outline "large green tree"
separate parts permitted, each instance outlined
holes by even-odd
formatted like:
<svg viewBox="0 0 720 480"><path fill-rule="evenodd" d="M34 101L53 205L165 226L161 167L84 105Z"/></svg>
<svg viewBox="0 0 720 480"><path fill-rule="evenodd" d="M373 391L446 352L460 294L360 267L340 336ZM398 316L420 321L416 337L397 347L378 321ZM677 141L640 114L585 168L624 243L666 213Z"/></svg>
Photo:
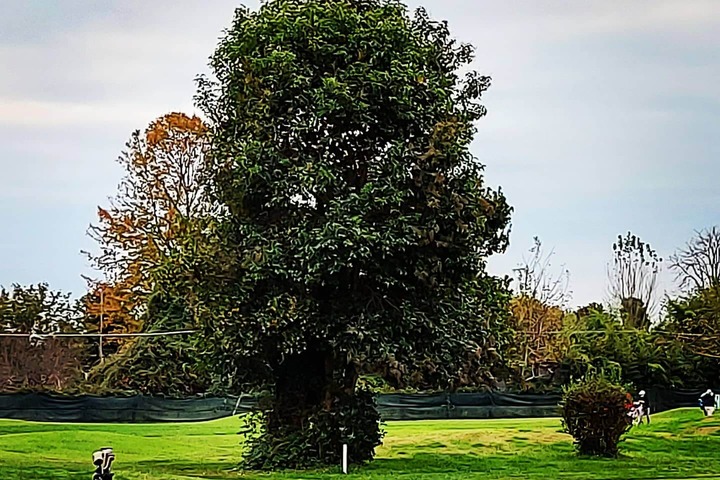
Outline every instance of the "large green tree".
<svg viewBox="0 0 720 480"><path fill-rule="evenodd" d="M226 208L216 240L224 253L216 271L196 272L205 280L198 292L198 311L208 328L208 345L216 349L224 369L255 374L253 380L273 388L272 410L266 416L264 446L276 445L260 457L285 457L289 465L337 461L341 442L350 443L351 461L369 460L380 437L362 429L378 430L376 416L358 428L359 414L346 415L345 406L362 404L356 386L360 365L381 362L388 358L409 366L425 365L438 383L454 378L470 352L491 353L505 326L508 300L507 281L486 274L486 257L505 250L511 210L501 192L485 185L482 165L469 150L477 122L487 112L479 101L491 78L472 72L459 74L473 59L473 49L452 39L446 23L433 22L422 8L412 17L401 3L391 0L270 0L254 12L241 7L211 59L212 77L200 79L197 100L212 126L212 180L216 200ZM320 423L319 429L338 428L338 437L313 437L307 431ZM293 457L287 439L305 438L299 457Z"/></svg>

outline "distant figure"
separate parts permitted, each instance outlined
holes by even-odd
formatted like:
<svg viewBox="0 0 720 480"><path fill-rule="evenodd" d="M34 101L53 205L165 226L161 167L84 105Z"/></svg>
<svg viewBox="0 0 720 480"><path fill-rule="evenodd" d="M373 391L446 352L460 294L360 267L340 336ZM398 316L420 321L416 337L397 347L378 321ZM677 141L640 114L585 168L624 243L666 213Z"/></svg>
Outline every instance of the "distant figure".
<svg viewBox="0 0 720 480"><path fill-rule="evenodd" d="M637 402L640 408L639 417L639 424L641 424L644 416L647 420L647 423L650 424L650 411L651 407L645 391L641 390L638 394L638 398Z"/></svg>
<svg viewBox="0 0 720 480"><path fill-rule="evenodd" d="M708 389L699 399L701 408L702 408L706 416L713 416L715 409L715 396L712 390Z"/></svg>
<svg viewBox="0 0 720 480"><path fill-rule="evenodd" d="M638 425L640 421L642 413L642 406L638 401L634 401L628 413L629 421L632 425Z"/></svg>

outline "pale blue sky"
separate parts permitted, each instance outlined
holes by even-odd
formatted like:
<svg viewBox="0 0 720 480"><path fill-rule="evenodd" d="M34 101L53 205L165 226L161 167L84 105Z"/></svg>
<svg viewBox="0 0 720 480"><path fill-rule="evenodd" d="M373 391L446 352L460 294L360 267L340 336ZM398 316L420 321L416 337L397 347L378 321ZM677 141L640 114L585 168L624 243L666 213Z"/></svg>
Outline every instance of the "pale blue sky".
<svg viewBox="0 0 720 480"><path fill-rule="evenodd" d="M535 234L556 251L555 262L570 269L574 305L605 298L606 266L615 236L630 229L652 244L665 258L697 229L720 223L720 2L716 0L535 1L413 0L410 6L425 5L433 17L448 20L455 36L478 47L475 68L495 80L485 99L490 114L482 121L473 152L485 163L488 182L502 185L514 209L512 245L507 254L490 260L495 273L510 272L531 245ZM52 287L80 294L85 286L79 274L91 272L79 250L94 247L85 234L97 206L114 193L122 173L114 162L131 132L170 110L193 113L194 76L203 71L221 30L229 25L237 2L193 0L0 0L0 284L49 282ZM663 287L671 287L668 275L663 276Z"/></svg>

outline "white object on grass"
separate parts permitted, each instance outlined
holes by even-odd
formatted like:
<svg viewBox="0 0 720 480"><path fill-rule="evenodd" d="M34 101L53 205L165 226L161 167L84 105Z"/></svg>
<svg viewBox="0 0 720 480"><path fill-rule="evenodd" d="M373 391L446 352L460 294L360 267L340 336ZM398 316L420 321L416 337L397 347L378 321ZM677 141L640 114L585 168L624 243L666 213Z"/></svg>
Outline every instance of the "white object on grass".
<svg viewBox="0 0 720 480"><path fill-rule="evenodd" d="M342 469L344 474L347 474L348 460L348 448L347 444L343 444L342 463Z"/></svg>

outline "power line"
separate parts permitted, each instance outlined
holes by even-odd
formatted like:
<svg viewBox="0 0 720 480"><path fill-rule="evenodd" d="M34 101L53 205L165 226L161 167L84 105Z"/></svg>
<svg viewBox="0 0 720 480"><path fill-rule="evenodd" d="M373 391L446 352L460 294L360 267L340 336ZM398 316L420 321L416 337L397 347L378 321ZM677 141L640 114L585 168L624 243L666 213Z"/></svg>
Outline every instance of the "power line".
<svg viewBox="0 0 720 480"><path fill-rule="evenodd" d="M197 330L176 330L178 331L155 332L131 333L118 333L112 334L90 333L64 333L60 332L54 333L22 333L0 332L0 337L17 337L50 338L60 337L71 338L81 338L85 337L94 338L115 338L138 337L151 337L164 336L183 335L197 333Z"/></svg>
<svg viewBox="0 0 720 480"><path fill-rule="evenodd" d="M604 330L569 330L567 331L558 331L536 332L515 332L527 335L547 335L570 334L592 334L635 333L654 333L671 336L682 337L720 338L720 334L711 334L689 333L673 332L661 330L642 331L636 330L614 330L610 331Z"/></svg>
<svg viewBox="0 0 720 480"><path fill-rule="evenodd" d="M198 330L178 330L176 331L127 333L104 334L96 333L28 333L0 332L0 337L26 337L49 338L56 337L77 338L88 337L101 338L151 337L162 336L184 335L198 333ZM720 334L685 333L656 330L645 332L637 330L615 330L611 331L603 330L570 330L566 331L529 332L525 331L517 332L514 333L529 336L556 335L592 334L643 333L655 333L669 336L684 337L720 338Z"/></svg>

